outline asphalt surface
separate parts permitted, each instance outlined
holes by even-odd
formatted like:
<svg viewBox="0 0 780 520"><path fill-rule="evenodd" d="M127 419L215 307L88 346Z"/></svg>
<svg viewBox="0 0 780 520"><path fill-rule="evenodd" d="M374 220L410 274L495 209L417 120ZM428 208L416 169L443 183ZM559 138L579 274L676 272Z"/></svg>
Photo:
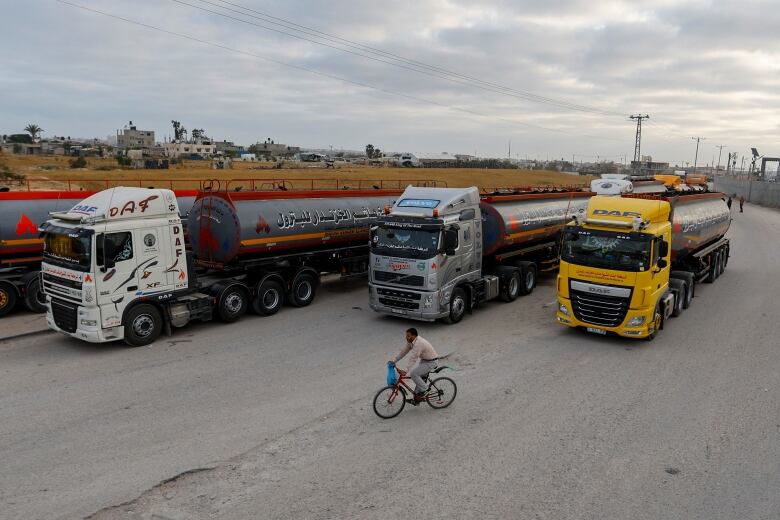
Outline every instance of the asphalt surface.
<svg viewBox="0 0 780 520"><path fill-rule="evenodd" d="M364 280L328 283L310 308L288 309L271 318L247 317L236 325L206 324L189 327L146 348L130 349L119 344L90 345L53 334L0 343L0 518L298 518L389 518L402 514L423 518L652 519L772 519L780 517L780 345L776 295L780 293L780 213L747 205L745 214L734 213L732 257L727 270L714 285L700 284L692 308L673 320L653 343L597 337L562 328L554 323L554 277L547 277L533 294L510 304L491 303L457 325L415 324L454 368L460 392L451 408L408 407L397 419L381 420L371 410L372 394L383 385L385 360L401 346L406 321L378 316L368 309Z"/></svg>

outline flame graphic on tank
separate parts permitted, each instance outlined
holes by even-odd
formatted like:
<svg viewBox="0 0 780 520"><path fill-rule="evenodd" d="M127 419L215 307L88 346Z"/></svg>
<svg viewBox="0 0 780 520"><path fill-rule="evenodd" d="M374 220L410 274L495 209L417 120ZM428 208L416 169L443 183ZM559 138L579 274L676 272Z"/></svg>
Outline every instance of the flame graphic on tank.
<svg viewBox="0 0 780 520"><path fill-rule="evenodd" d="M268 234L271 232L271 228L267 221L266 221L262 215L258 215L258 219L256 225L256 233L259 234L262 232Z"/></svg>
<svg viewBox="0 0 780 520"><path fill-rule="evenodd" d="M22 213L17 223L16 230L16 235L19 236L26 234L37 234L38 228L31 220L26 214Z"/></svg>

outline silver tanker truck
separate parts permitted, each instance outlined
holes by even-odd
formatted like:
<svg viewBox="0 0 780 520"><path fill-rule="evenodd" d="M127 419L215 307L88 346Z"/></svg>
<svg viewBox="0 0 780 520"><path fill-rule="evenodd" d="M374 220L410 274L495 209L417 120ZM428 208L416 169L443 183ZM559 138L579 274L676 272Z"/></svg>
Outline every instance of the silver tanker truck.
<svg viewBox="0 0 780 520"><path fill-rule="evenodd" d="M384 207L392 203L401 191L378 190L362 191L274 192L201 192L194 202L184 225L175 193L169 190L118 187L99 192L61 213L56 213L41 227L44 243L42 270L47 303L47 324L53 329L89 342L123 341L132 346L150 345L163 330L169 332L194 320L208 321L215 317L226 323L239 319L250 307L260 315L275 314L286 300L294 306L308 305L313 299L322 272L354 274L367 270L369 227L376 222Z"/></svg>
<svg viewBox="0 0 780 520"><path fill-rule="evenodd" d="M477 188L431 188L409 187L372 229L369 286L369 306L377 312L428 321L442 319L449 323L459 322L467 311L497 296L508 302L533 291L539 271L554 269L557 263L560 232L566 222L585 210L592 193L579 190L560 191L551 193L521 193L481 195Z"/></svg>

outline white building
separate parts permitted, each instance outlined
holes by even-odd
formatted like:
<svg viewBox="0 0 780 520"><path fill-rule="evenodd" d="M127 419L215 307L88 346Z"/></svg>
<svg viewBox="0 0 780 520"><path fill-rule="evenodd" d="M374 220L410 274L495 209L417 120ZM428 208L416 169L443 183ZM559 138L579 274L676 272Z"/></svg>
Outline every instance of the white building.
<svg viewBox="0 0 780 520"><path fill-rule="evenodd" d="M198 155L205 158L213 156L216 152L216 145L210 142L205 143L203 142L168 142L163 145L165 149L165 156L172 158L186 158L193 155Z"/></svg>

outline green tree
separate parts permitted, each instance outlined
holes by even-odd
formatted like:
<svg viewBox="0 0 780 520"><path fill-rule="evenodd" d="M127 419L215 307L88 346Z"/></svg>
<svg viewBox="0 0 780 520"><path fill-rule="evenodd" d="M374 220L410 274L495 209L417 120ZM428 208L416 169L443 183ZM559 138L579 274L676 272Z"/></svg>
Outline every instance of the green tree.
<svg viewBox="0 0 780 520"><path fill-rule="evenodd" d="M36 124L28 124L24 129L25 131L29 133L33 141L34 141L38 138L39 134L43 132L44 131L41 127Z"/></svg>
<svg viewBox="0 0 780 520"><path fill-rule="evenodd" d="M375 149L373 145L372 144L368 144L365 149L367 159L372 159L374 156Z"/></svg>

